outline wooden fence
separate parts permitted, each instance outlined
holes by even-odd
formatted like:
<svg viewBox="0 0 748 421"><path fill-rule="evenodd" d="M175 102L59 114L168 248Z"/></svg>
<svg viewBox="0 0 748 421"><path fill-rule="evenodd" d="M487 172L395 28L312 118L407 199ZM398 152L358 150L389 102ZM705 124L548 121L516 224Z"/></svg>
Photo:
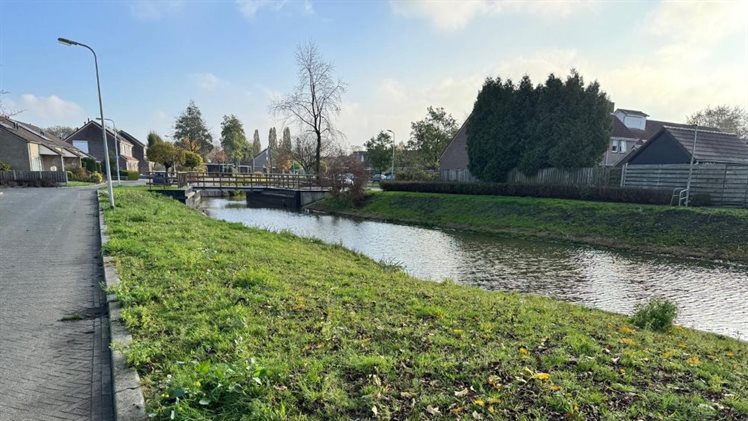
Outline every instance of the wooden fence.
<svg viewBox="0 0 748 421"><path fill-rule="evenodd" d="M593 186L609 186L607 185L619 186L621 178L621 169L613 167L589 167L585 168L562 169L560 168L547 168L541 169L535 176L527 176L516 169L511 170L507 177L507 182L521 184L567 185L584 186L588 185Z"/></svg>
<svg viewBox="0 0 748 421"><path fill-rule="evenodd" d="M10 182L23 182L46 181L56 183L63 183L67 182L66 173L63 171L17 171L14 170L10 171L0 171L0 184Z"/></svg>
<svg viewBox="0 0 748 421"><path fill-rule="evenodd" d="M748 207L748 165L722 164L699 164L694 166L691 183L692 194L701 194L709 196L711 204L716 206L739 207ZM670 164L668 165L624 165L621 185L625 187L665 190L671 191L685 189L688 182L689 164Z"/></svg>
<svg viewBox="0 0 748 421"><path fill-rule="evenodd" d="M441 169L440 172L440 176L442 181L459 182L474 182L479 181L473 177L467 169Z"/></svg>

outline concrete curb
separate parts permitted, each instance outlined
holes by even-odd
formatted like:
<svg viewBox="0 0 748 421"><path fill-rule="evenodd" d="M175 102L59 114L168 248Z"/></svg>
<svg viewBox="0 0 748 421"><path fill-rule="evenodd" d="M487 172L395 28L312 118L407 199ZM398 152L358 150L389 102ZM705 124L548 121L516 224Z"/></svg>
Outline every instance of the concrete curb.
<svg viewBox="0 0 748 421"><path fill-rule="evenodd" d="M127 331L121 319L121 307L115 295L107 295L107 308L109 316L111 358L114 417L116 421L143 421L148 419L145 410L144 398L140 386L140 380L136 370L128 366L126 358L120 349L130 346L132 338ZM106 225L104 221L103 210L100 204L98 190L96 190L99 220L99 227L106 287L110 288L120 283L113 258L103 255L103 247L109 239L106 233Z"/></svg>

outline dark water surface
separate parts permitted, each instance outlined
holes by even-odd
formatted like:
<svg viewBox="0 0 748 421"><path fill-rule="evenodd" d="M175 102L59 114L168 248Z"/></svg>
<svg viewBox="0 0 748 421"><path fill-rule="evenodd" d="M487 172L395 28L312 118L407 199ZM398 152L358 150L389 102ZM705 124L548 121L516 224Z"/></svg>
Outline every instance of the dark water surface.
<svg viewBox="0 0 748 421"><path fill-rule="evenodd" d="M343 217L290 212L284 210L247 208L245 202L211 198L205 200L203 206L211 217L275 231L287 230L301 236L318 238L329 243L338 243L378 260L401 263L407 272L417 277L437 281L449 278L457 282L490 290L508 290L539 294L618 313L631 313L636 305L655 296L666 297L677 303L680 312L677 322L682 325L744 339L748 336L748 266L629 253L583 245L501 235L448 231L387 223L355 220Z"/></svg>

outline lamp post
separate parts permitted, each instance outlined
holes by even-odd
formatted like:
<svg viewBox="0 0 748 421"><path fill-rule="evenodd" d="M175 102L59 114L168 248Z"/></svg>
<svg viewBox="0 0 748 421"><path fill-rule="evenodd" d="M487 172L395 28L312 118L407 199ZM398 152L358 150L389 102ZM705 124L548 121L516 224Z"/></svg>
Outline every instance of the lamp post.
<svg viewBox="0 0 748 421"><path fill-rule="evenodd" d="M395 177L395 132L390 129L387 129L387 132L390 132L392 135L392 153L391 172L391 176L394 181Z"/></svg>
<svg viewBox="0 0 748 421"><path fill-rule="evenodd" d="M107 117L106 120L112 123L114 132L114 137L116 164L117 175L117 179L118 185L121 185L120 172L120 167L119 169L120 162L120 158L119 151L120 147L118 139L118 133L116 129L116 125L113 119ZM101 118L97 117L96 120L101 120Z"/></svg>
<svg viewBox="0 0 748 421"><path fill-rule="evenodd" d="M697 144L698 124L694 125L694 135L691 154L691 158L690 160L688 177L686 189L687 194L685 203L687 208L690 204L691 192L690 190L691 186L692 176L695 158L696 148Z"/></svg>
<svg viewBox="0 0 748 421"><path fill-rule="evenodd" d="M71 46L80 46L86 48L93 54L94 58L97 83L97 88L100 114L100 118L102 122L102 140L104 145L105 163L107 175L107 184L109 197L109 201L111 208L115 208L115 204L112 186L111 169L108 152L108 148L106 138L106 133L104 125L104 117L102 100L101 95L100 82L97 56L94 50L90 47L84 44L64 38L59 37L58 40L61 44Z"/></svg>

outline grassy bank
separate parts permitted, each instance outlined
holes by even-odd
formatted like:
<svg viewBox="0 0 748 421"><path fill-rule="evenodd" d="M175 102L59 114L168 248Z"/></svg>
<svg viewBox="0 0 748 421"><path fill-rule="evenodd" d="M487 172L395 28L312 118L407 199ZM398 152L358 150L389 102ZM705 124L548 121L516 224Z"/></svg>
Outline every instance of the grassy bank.
<svg viewBox="0 0 748 421"><path fill-rule="evenodd" d="M624 317L535 296L490 292L451 284L422 281L337 246L210 219L174 201L140 189L117 188L118 209L104 211L110 237L105 253L115 257L122 283L115 292L124 305L124 319L135 340L126 355L143 377L148 410L158 419L331 419L380 418L387 419L476 418L622 418L739 419L748 416L748 344L679 327L665 334L634 329Z"/></svg>
<svg viewBox="0 0 748 421"><path fill-rule="evenodd" d="M488 232L512 232L642 251L671 253L675 255L748 261L748 209L680 208L664 206L521 197L464 195L399 192L373 193L362 207L354 208L329 198L312 206L317 210L385 220Z"/></svg>

